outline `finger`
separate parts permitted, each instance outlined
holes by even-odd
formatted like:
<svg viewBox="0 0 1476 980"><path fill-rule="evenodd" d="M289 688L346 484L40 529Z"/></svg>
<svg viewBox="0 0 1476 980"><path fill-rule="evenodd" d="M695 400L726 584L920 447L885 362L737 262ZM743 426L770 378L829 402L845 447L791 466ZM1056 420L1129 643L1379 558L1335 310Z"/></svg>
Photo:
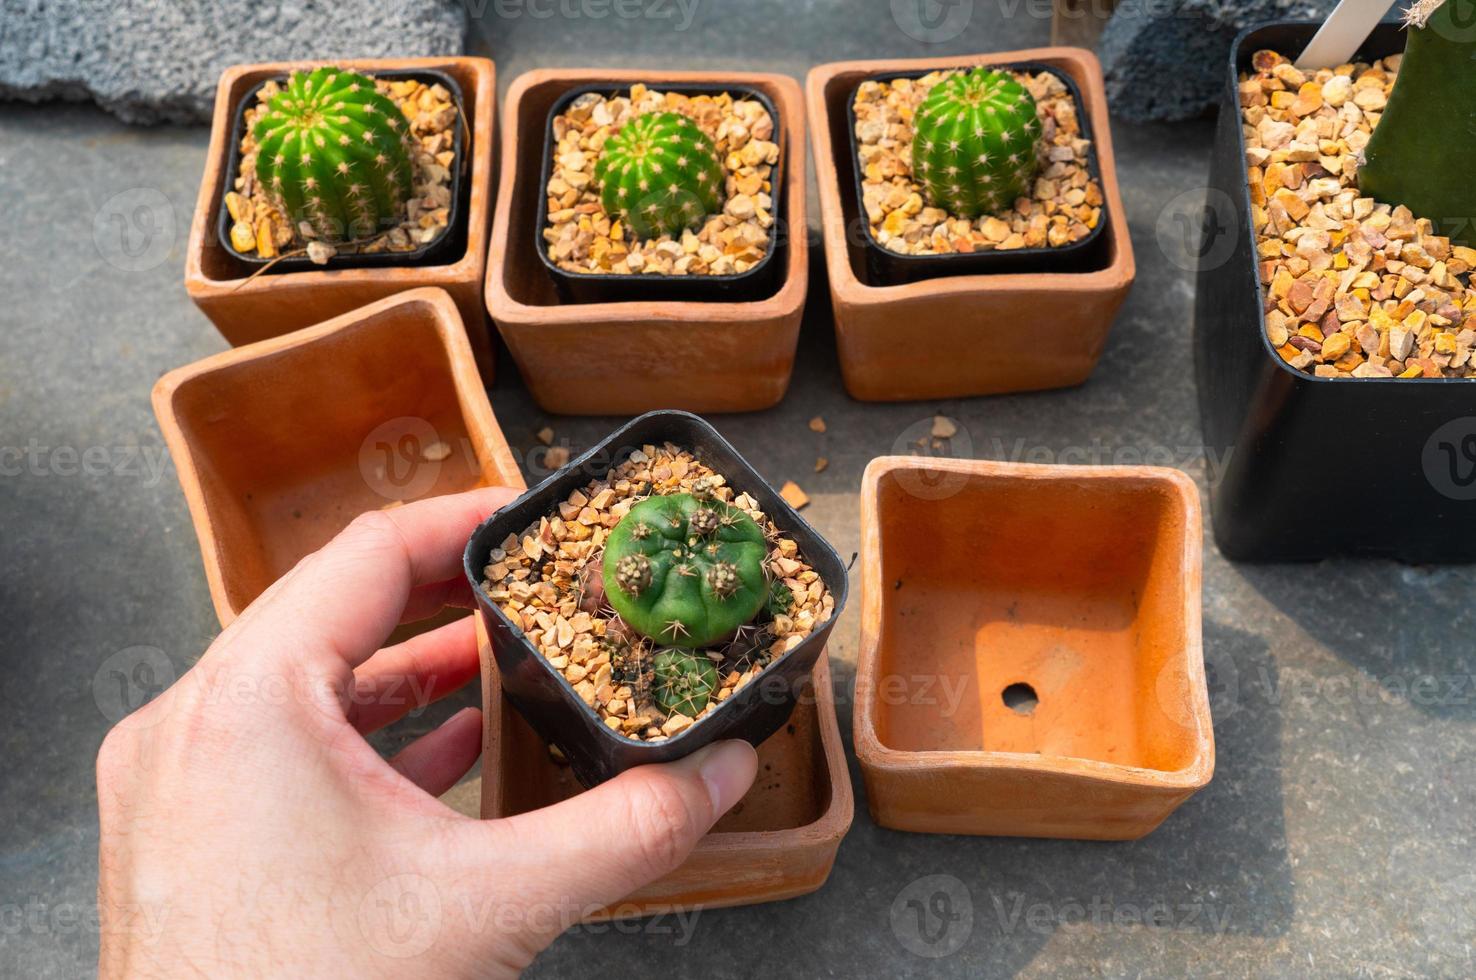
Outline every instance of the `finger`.
<svg viewBox="0 0 1476 980"><path fill-rule="evenodd" d="M434 730L419 738L389 760L391 766L428 794L438 797L455 785L477 760L481 746L481 712L479 708L469 707L460 711Z"/></svg>
<svg viewBox="0 0 1476 980"><path fill-rule="evenodd" d="M441 582L417 586L412 589L400 618L401 624L416 622L435 616L447 607L470 609L475 605L470 584L462 574L454 578Z"/></svg>
<svg viewBox="0 0 1476 980"><path fill-rule="evenodd" d="M363 734L369 734L397 720L413 709L425 706L458 690L479 674L479 660L474 617L467 616L453 622L381 650L354 671L354 686L347 709L348 720Z"/></svg>
<svg viewBox="0 0 1476 980"><path fill-rule="evenodd" d="M719 817L741 799L752 783L757 769L757 752L745 741L724 741L709 746L678 762L635 767L606 783L552 807L492 822L468 824L470 834L483 836L465 850L472 861L480 850L488 866L481 876L483 887L517 891L517 901L573 910L608 907L680 865ZM540 948L553 940L562 926L554 925L548 935L539 937Z"/></svg>
<svg viewBox="0 0 1476 980"><path fill-rule="evenodd" d="M389 510L363 513L319 551L305 558L244 615L223 653L231 649L274 650L298 664L323 661L355 667L373 654L397 624L414 587L448 580L460 572L462 551L471 532L487 516L516 497L518 491L508 488L486 488L433 498Z"/></svg>

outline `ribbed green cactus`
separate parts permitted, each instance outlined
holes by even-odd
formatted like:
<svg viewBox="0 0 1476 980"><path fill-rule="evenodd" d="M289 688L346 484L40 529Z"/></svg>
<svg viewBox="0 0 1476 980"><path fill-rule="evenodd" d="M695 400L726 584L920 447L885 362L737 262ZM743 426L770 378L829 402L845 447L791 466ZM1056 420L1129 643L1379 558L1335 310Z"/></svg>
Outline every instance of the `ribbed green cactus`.
<svg viewBox="0 0 1476 980"><path fill-rule="evenodd" d="M713 661L703 653L676 649L664 649L654 656L654 700L658 707L668 715L680 713L689 717L696 717L707 705L718 686L718 674Z"/></svg>
<svg viewBox="0 0 1476 980"><path fill-rule="evenodd" d="M618 215L640 240L671 234L700 223L708 215L720 211L725 184L724 175L714 144L688 116L673 112L654 112L634 117L606 140L594 176L601 189L601 203L608 215Z"/></svg>
<svg viewBox="0 0 1476 980"><path fill-rule="evenodd" d="M1038 166L1035 148L1042 132L1034 99L1010 73L980 67L948 76L933 87L917 111L913 121L912 166L915 177L925 186L930 203L959 217L971 218L1005 209L1030 189Z"/></svg>
<svg viewBox="0 0 1476 980"><path fill-rule="evenodd" d="M630 628L663 644L691 648L706 646L725 638L755 617L770 597L763 563L768 550L762 530L745 512L715 499L701 500L687 493L646 498L632 507L611 532L605 546L602 567L608 602Z"/></svg>
<svg viewBox="0 0 1476 980"><path fill-rule="evenodd" d="M257 143L256 176L295 225L306 220L320 238L331 241L369 237L398 221L413 184L408 120L392 100L376 91L372 79L331 66L308 72L294 72L282 90L273 96L252 130Z"/></svg>
<svg viewBox="0 0 1476 980"><path fill-rule="evenodd" d="M1407 206L1416 216L1427 218L1457 245L1476 245L1476 182L1471 179L1472 160L1476 152L1476 128L1471 125L1471 99L1476 80L1476 34L1469 22L1469 4L1459 8L1456 0L1418 0L1405 12L1406 48L1387 104L1363 152L1358 172L1359 191L1384 203Z"/></svg>

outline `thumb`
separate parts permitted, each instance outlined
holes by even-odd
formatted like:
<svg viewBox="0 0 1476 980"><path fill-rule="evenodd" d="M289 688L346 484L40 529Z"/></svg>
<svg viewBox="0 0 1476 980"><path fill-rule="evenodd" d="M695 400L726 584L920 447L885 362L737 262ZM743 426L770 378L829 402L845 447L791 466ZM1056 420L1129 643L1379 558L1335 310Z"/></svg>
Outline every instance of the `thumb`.
<svg viewBox="0 0 1476 980"><path fill-rule="evenodd" d="M484 882L499 889L498 904L521 903L528 909L562 909L561 924L550 923L547 935L525 936L537 952L573 921L595 909L613 905L637 889L676 869L721 815L742 798L756 777L757 753L746 741L726 741L712 744L677 762L638 766L597 787L551 807L480 825L491 833L495 854L486 855L497 871ZM538 933L536 916L526 920Z"/></svg>

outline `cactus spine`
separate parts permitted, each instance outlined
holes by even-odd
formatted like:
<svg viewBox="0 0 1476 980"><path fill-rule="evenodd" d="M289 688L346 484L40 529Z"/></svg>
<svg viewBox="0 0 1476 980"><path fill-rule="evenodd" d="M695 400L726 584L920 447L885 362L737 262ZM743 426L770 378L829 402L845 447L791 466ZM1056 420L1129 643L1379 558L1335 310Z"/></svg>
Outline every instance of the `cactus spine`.
<svg viewBox="0 0 1476 980"><path fill-rule="evenodd" d="M679 714L694 718L707 706L718 685L718 675L713 661L706 655L685 650L667 649L657 653L653 660L654 680L654 701L666 715Z"/></svg>
<svg viewBox="0 0 1476 980"><path fill-rule="evenodd" d="M970 218L1007 209L1017 197L1029 192L1038 165L1036 147L1042 132L1034 100L1026 89L1008 72L978 68L948 76L931 89L913 119L912 172L925 187L930 203L959 217Z"/></svg>
<svg viewBox="0 0 1476 980"><path fill-rule="evenodd" d="M601 189L601 204L608 215L618 215L640 240L673 234L700 223L707 215L720 211L725 179L715 146L690 118L676 112L655 112L634 117L607 139L593 174Z"/></svg>
<svg viewBox="0 0 1476 980"><path fill-rule="evenodd" d="M1407 206L1416 216L1426 218L1456 244L1476 245L1476 183L1471 180L1471 161L1476 155L1476 129L1470 124L1472 91L1476 89L1476 33L1459 16L1454 0L1419 0L1405 12L1406 47L1388 102L1363 152L1358 172L1359 191L1384 203Z"/></svg>
<svg viewBox="0 0 1476 980"><path fill-rule="evenodd" d="M294 72L282 90L273 96L252 130L257 143L256 175L294 225L306 220L320 238L331 241L369 237L397 221L413 185L408 120L392 100L377 92L371 78L332 67L323 67L310 72Z"/></svg>

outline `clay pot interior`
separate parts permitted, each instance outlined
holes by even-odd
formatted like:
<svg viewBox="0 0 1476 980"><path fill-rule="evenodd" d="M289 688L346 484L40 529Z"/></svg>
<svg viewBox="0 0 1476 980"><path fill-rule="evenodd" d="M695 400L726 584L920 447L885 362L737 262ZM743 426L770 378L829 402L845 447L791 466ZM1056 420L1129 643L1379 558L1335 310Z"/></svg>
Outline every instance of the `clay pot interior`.
<svg viewBox="0 0 1476 980"><path fill-rule="evenodd" d="M1192 765L1197 745L1159 705L1156 690L1167 662L1183 654L1187 630L1182 556L1187 526L1171 495L1155 481L1033 480L1009 476L946 474L944 480L959 480L958 492L933 500L915 494L917 470L884 472L876 488L876 525L882 562L877 680L872 707L877 739L887 748L904 752L1026 753L1172 772ZM889 695L887 679L935 678L933 698Z"/></svg>
<svg viewBox="0 0 1476 980"><path fill-rule="evenodd" d="M218 567L217 609L227 622L302 557L321 546L359 514L402 500L451 493L486 485L523 485L504 443L501 454L482 444L484 422L469 423L468 414L479 409L492 422L479 384L474 392L483 405L468 409L453 373L452 356L470 360L464 340L454 356L443 339L443 317L462 328L448 297L439 291L420 291L382 302L362 321L304 343L274 348L283 338L256 346L271 348L255 357L247 347L223 356L231 362L185 377L167 399L196 473ZM424 448L438 440L450 447L450 455L435 463L424 458ZM475 378L474 365L464 367Z"/></svg>

